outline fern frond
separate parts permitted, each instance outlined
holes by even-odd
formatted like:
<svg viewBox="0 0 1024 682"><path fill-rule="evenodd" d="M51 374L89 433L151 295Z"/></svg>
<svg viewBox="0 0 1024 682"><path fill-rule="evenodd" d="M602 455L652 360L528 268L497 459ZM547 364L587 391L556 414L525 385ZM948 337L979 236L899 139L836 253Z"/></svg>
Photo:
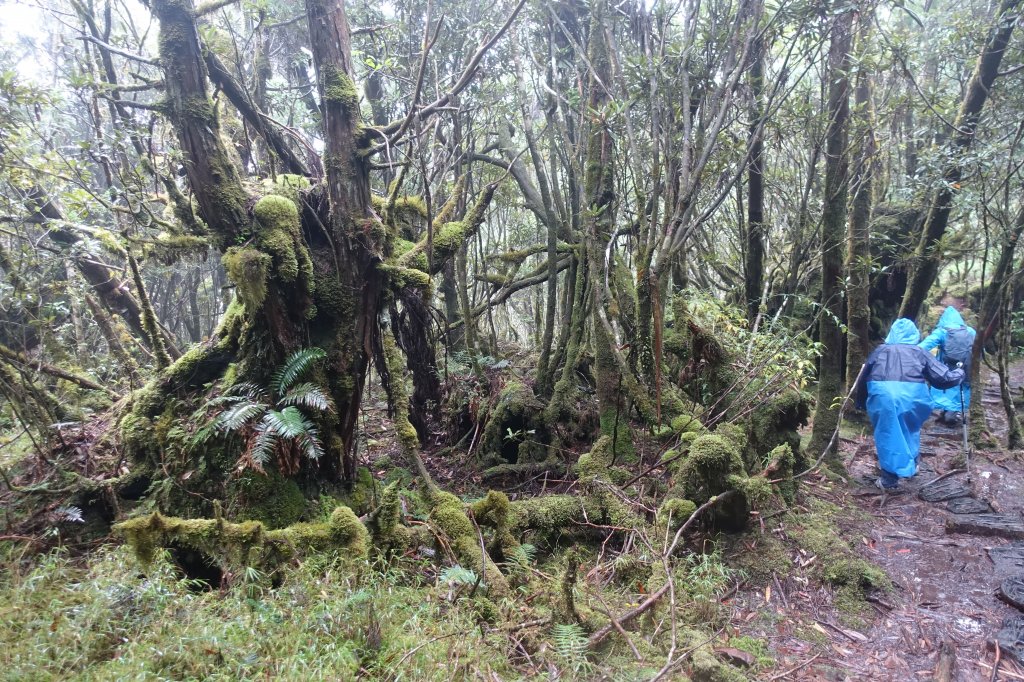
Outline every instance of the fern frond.
<svg viewBox="0 0 1024 682"><path fill-rule="evenodd" d="M267 409L266 405L259 403L246 401L239 403L229 408L216 417L214 424L217 430L223 433L237 432L244 426L258 417Z"/></svg>
<svg viewBox="0 0 1024 682"><path fill-rule="evenodd" d="M222 395L211 399L204 404L204 410L229 404L235 404L244 401L248 401L251 399L247 396L241 395Z"/></svg>
<svg viewBox="0 0 1024 682"><path fill-rule="evenodd" d="M277 402L281 406L287 406L292 405L302 407L319 412L334 413L334 405L332 400L322 388L309 382L305 382L295 385Z"/></svg>
<svg viewBox="0 0 1024 682"><path fill-rule="evenodd" d="M229 396L243 396L255 400L265 400L266 396L264 387L252 382L240 382L229 387L225 390L224 395Z"/></svg>
<svg viewBox="0 0 1024 682"><path fill-rule="evenodd" d="M268 410L260 424L267 430L274 431L282 437L288 439L294 439L306 434L312 425L295 406L288 406L281 410Z"/></svg>
<svg viewBox="0 0 1024 682"><path fill-rule="evenodd" d="M457 564L445 569L439 576L439 580L444 583L457 584L472 586L477 583L477 574L472 570Z"/></svg>
<svg viewBox="0 0 1024 682"><path fill-rule="evenodd" d="M326 352L320 348L312 347L310 348L302 349L292 354L280 368L274 372L272 379L273 387L277 395L282 395L318 361L326 357Z"/></svg>
<svg viewBox="0 0 1024 682"><path fill-rule="evenodd" d="M254 463L261 468L269 462L273 456L278 442L278 434L271 430L259 430L253 440L249 454Z"/></svg>
<svg viewBox="0 0 1024 682"><path fill-rule="evenodd" d="M552 641L557 654L577 667L585 658L589 644L586 633L580 625L576 623L557 624L552 627Z"/></svg>
<svg viewBox="0 0 1024 682"><path fill-rule="evenodd" d="M312 460L318 460L324 455L324 449L322 443L319 438L318 431L314 428L310 428L305 435L298 437L297 442L303 453L306 458Z"/></svg>

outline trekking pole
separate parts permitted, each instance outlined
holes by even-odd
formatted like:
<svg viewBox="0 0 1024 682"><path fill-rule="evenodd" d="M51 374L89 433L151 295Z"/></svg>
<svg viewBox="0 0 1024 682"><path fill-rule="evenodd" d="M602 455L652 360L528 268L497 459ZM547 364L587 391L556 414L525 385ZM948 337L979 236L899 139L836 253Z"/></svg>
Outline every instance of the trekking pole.
<svg viewBox="0 0 1024 682"><path fill-rule="evenodd" d="M967 473L967 484L971 485L970 453L968 441L968 432L967 411L965 407L964 394L964 383L962 380L959 386L961 413L962 431L962 447L965 460L965 466ZM958 361L957 367L963 369L963 363Z"/></svg>

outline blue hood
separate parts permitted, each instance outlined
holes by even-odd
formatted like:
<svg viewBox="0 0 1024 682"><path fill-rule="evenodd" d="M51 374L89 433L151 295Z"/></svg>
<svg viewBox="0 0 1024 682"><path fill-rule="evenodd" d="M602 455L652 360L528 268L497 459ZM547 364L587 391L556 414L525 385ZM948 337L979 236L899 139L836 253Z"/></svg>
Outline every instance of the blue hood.
<svg viewBox="0 0 1024 682"><path fill-rule="evenodd" d="M948 306L941 315L937 323L937 327L949 329L953 329L966 326L965 322L959 311L958 311L952 306Z"/></svg>
<svg viewBox="0 0 1024 682"><path fill-rule="evenodd" d="M920 339L920 333L914 322L906 318L900 318L894 322L885 340L885 344L917 344Z"/></svg>

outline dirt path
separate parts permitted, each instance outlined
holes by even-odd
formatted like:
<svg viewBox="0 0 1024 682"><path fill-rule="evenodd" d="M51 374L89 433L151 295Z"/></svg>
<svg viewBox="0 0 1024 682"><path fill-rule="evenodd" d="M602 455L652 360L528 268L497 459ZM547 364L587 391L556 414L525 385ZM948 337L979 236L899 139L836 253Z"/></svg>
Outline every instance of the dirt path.
<svg viewBox="0 0 1024 682"><path fill-rule="evenodd" d="M977 524L978 514L953 516L948 501L925 502L918 494L922 486L954 469L960 450L960 431L930 420L922 434L922 471L911 481L909 492L884 498L820 478L809 481L814 496L844 509L843 531L847 542L888 573L896 589L871 601L876 616L858 627L849 625L838 608L836 596L828 587L816 588L800 570L807 557L795 556L796 569L784 580L773 579L775 587L740 593L733 604L733 627L767 638L776 657L776 667L760 676L766 680L932 680L944 645L953 658L952 681L1024 680L1024 669L1003 655L997 678L991 675L996 652L992 644L1005 619L1020 613L999 599L998 587L1005 578L1024 573L1024 521L1021 516L1021 492L1024 488L1024 463L1003 451L975 454L971 459L972 498L990 503L991 512L1022 526L1017 539L971 532L948 532L946 523L953 518ZM844 440L844 449L853 479L873 479L877 472L871 438ZM1005 419L995 379L990 378L983 396L991 427L1001 438L1005 437ZM948 483L951 495L968 482L965 474L954 474L928 487L931 492ZM1013 386L1022 385L1024 365L1018 367ZM1019 557L1007 557L1005 548L1022 547ZM785 535L786 529L769 527L765 531Z"/></svg>

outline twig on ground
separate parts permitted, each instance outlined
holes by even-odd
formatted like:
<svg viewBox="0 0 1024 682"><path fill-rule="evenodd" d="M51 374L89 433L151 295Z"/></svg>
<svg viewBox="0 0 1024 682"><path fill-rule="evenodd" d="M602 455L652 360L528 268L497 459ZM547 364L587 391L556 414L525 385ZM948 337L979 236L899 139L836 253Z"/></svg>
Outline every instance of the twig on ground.
<svg viewBox="0 0 1024 682"><path fill-rule="evenodd" d="M768 682L773 682L776 680L782 679L790 675L807 666L815 660L819 658L822 654L818 653L809 659L794 667L768 678Z"/></svg>

